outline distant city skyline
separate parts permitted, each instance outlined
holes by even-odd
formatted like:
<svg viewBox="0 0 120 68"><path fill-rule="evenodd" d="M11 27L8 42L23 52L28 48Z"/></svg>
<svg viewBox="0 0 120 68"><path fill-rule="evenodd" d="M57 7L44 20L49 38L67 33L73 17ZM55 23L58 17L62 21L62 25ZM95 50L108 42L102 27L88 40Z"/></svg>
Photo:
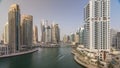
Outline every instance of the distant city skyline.
<svg viewBox="0 0 120 68"><path fill-rule="evenodd" d="M83 26L83 15L84 17L83 12L84 12L83 9L85 5L86 4L87 4L89 0L74 0L76 1L70 0L58 0L60 1L54 0L39 0L29 1L29 2L26 0L0 0L0 16L1 14L0 21L1 28L0 31L0 36L2 35L4 28L5 23L8 21L7 16L8 18L8 13L9 7L10 5L16 3L20 5L21 13L24 14L28 14L33 15L33 22L36 26L37 24L39 35L38 33L39 39L40 41L41 32L40 21L43 19L51 21L51 24L54 20L54 22L60 25L61 31L60 29L61 33L61 40L65 33L66 34L70 34L71 32L75 32L78 28L79 27ZM115 28L119 30L118 28L120 28L120 22L119 24L120 18L119 20L120 16L116 14L120 12L120 0L111 0L111 22L110 22L112 27L110 28Z"/></svg>

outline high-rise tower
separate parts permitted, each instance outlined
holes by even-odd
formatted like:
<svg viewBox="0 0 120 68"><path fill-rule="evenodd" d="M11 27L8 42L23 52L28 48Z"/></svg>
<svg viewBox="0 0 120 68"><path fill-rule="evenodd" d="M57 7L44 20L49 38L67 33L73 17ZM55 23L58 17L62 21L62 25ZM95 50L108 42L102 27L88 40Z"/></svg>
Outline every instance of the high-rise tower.
<svg viewBox="0 0 120 68"><path fill-rule="evenodd" d="M84 14L85 28L85 39L86 43L85 41L85 46L92 51L101 50L109 51L110 47L110 0L89 0L89 3L85 6L84 10Z"/></svg>
<svg viewBox="0 0 120 68"><path fill-rule="evenodd" d="M45 28L47 20L42 20L41 23L41 42L45 42Z"/></svg>
<svg viewBox="0 0 120 68"><path fill-rule="evenodd" d="M59 43L60 41L60 32L59 25L57 24L52 24L51 28L52 38L52 43Z"/></svg>
<svg viewBox="0 0 120 68"><path fill-rule="evenodd" d="M33 16L29 15L22 15L21 18L21 39L22 43L20 44L25 45L27 46L25 47L31 47L33 43L32 44L33 40L32 37L33 39Z"/></svg>
<svg viewBox="0 0 120 68"><path fill-rule="evenodd" d="M38 41L38 30L37 26L34 26L33 29L33 42L35 45Z"/></svg>
<svg viewBox="0 0 120 68"><path fill-rule="evenodd" d="M4 44L8 44L9 38L8 33L9 35L8 28L8 21L5 25L4 30L4 41L3 39L4 43Z"/></svg>
<svg viewBox="0 0 120 68"><path fill-rule="evenodd" d="M19 5L15 4L12 4L10 7L8 14L8 23L9 27L8 25L9 29L9 43L10 53L12 53L18 51L19 51L20 41L20 10Z"/></svg>

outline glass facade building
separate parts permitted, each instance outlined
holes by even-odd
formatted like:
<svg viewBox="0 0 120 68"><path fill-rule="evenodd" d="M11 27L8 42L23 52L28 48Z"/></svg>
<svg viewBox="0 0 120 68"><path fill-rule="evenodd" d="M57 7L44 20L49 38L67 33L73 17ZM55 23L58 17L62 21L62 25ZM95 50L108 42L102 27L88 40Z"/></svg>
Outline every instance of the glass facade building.
<svg viewBox="0 0 120 68"><path fill-rule="evenodd" d="M10 53L16 52L19 51L20 41L20 10L19 5L15 4L13 4L12 6L11 4L8 14L8 23L9 27L8 25L9 29L9 45Z"/></svg>

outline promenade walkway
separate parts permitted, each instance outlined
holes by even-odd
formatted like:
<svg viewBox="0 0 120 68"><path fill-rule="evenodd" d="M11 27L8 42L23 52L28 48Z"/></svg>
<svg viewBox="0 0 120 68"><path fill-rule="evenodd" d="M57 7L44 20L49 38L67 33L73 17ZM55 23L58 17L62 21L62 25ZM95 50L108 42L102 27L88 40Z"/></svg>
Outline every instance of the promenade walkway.
<svg viewBox="0 0 120 68"><path fill-rule="evenodd" d="M82 56L74 50L74 51L71 52L74 54L74 60L81 65L82 65L87 68L99 68L97 66L93 65L88 61L90 60L86 60L85 57Z"/></svg>
<svg viewBox="0 0 120 68"><path fill-rule="evenodd" d="M27 54L32 53L38 50L39 49L33 49L31 50L25 51L23 52L13 53L5 55L1 55L0 58L4 58L16 56Z"/></svg>

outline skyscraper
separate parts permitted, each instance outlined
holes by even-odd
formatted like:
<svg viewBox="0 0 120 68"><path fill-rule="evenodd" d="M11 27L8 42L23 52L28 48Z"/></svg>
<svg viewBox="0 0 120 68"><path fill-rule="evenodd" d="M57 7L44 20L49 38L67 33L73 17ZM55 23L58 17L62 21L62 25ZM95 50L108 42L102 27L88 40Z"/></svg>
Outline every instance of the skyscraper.
<svg viewBox="0 0 120 68"><path fill-rule="evenodd" d="M1 43L4 44L4 31L1 35Z"/></svg>
<svg viewBox="0 0 120 68"><path fill-rule="evenodd" d="M71 43L76 41L75 40L74 37L75 39L75 34L73 33L70 34L70 39Z"/></svg>
<svg viewBox="0 0 120 68"><path fill-rule="evenodd" d="M86 39L85 37L86 42L85 46L92 51L101 50L109 51L110 47L110 24L109 26L110 22L110 0L89 0L89 3L85 6L84 11L85 12L84 15L85 27Z"/></svg>
<svg viewBox="0 0 120 68"><path fill-rule="evenodd" d="M38 30L37 26L34 26L33 29L33 42L35 45L38 41Z"/></svg>
<svg viewBox="0 0 120 68"><path fill-rule="evenodd" d="M80 27L82 28L79 28L79 41L82 46L84 43L84 28Z"/></svg>
<svg viewBox="0 0 120 68"><path fill-rule="evenodd" d="M22 15L21 18L21 37L22 45L26 45L27 48L28 46L28 48L32 46L33 42L32 44L33 40L32 37L33 39L33 16L29 15Z"/></svg>
<svg viewBox="0 0 120 68"><path fill-rule="evenodd" d="M8 30L8 21L5 25L4 30L4 44L8 44L9 38L8 33L9 35Z"/></svg>
<svg viewBox="0 0 120 68"><path fill-rule="evenodd" d="M116 48L117 42L116 38L117 40L117 37L120 37L116 35L119 35L119 33L117 34L118 31L114 29L110 29L110 36L111 42L110 40L111 44L111 48L112 47Z"/></svg>
<svg viewBox="0 0 120 68"><path fill-rule="evenodd" d="M46 26L45 29L45 42L47 43L51 43L51 27L50 26Z"/></svg>
<svg viewBox="0 0 120 68"><path fill-rule="evenodd" d="M120 50L120 32L117 32L116 39L116 44L115 48L118 50Z"/></svg>
<svg viewBox="0 0 120 68"><path fill-rule="evenodd" d="M79 32L76 32L75 35L74 39L76 44L79 44L80 37L79 36Z"/></svg>
<svg viewBox="0 0 120 68"><path fill-rule="evenodd" d="M9 29L9 45L10 53L12 53L18 51L19 51L20 41L20 10L19 5L15 4L12 4L10 7L8 14L8 23L9 27L8 25Z"/></svg>
<svg viewBox="0 0 120 68"><path fill-rule="evenodd" d="M52 32L51 31L52 35L52 43L56 43L55 44L60 42L60 30L58 24L52 24L51 28Z"/></svg>
<svg viewBox="0 0 120 68"><path fill-rule="evenodd" d="M64 35L63 38L62 42L63 41L65 43L69 43L70 41L70 36L68 35Z"/></svg>
<svg viewBox="0 0 120 68"><path fill-rule="evenodd" d="M55 37L55 35L54 24L51 24L51 39L52 43L54 43Z"/></svg>
<svg viewBox="0 0 120 68"><path fill-rule="evenodd" d="M56 24L54 26L55 29L56 41L58 44L60 41L60 31L59 26L60 25Z"/></svg>
<svg viewBox="0 0 120 68"><path fill-rule="evenodd" d="M41 23L41 42L45 42L45 28L47 20L42 20Z"/></svg>

